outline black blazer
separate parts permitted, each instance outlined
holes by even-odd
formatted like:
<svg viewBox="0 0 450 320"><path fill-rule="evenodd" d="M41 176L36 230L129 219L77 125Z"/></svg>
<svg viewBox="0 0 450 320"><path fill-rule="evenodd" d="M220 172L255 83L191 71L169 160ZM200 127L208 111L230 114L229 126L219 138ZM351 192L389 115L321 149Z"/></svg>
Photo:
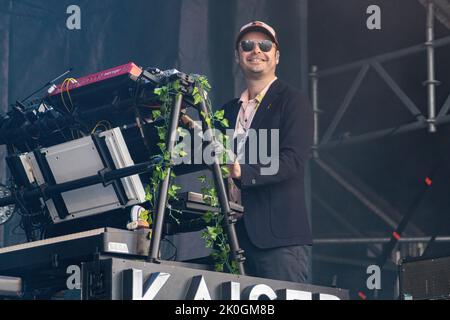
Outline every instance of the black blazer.
<svg viewBox="0 0 450 320"><path fill-rule="evenodd" d="M309 156L313 137L313 115L309 101L301 92L277 79L269 89L259 107L252 122L251 129L279 129L279 169L276 175L261 175L260 170L262 165L258 159L258 164L241 164L242 178L235 183L241 188L242 202L245 210L244 221L248 236L254 245L260 248L272 248L293 245L312 245L312 238L305 203L304 168ZM230 122L229 129L234 129L240 106L239 99L234 99L224 106L225 116ZM248 152L248 140L246 148Z"/></svg>

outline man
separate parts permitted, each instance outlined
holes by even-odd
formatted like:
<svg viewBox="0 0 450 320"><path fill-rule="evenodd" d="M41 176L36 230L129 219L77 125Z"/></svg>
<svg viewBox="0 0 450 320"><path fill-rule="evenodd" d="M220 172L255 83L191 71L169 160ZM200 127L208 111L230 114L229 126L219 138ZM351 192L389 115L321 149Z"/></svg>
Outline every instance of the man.
<svg viewBox="0 0 450 320"><path fill-rule="evenodd" d="M236 60L245 78L247 88L239 99L235 99L224 105L225 117L230 121L230 128L235 129L235 138L253 129L279 129L279 169L274 175L261 174L262 164L242 163L236 162L230 166L229 195L231 201L241 202L245 209L244 217L238 221L236 228L240 245L245 251L245 267L248 275L281 280L300 282L307 282L310 250L312 240L305 203L304 190L304 170L312 143L313 127L312 111L307 99L300 92L277 79L275 72L280 59L279 43L274 29L263 22L255 21L242 27L237 37L235 50ZM245 143L247 151L251 142L248 138Z"/></svg>

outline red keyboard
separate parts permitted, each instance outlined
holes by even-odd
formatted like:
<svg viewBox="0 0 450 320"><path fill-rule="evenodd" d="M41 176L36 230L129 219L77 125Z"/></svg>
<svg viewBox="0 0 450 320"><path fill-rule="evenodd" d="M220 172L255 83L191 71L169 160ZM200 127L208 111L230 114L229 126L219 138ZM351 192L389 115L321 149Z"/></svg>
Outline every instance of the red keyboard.
<svg viewBox="0 0 450 320"><path fill-rule="evenodd" d="M53 92L48 95L50 97L61 94L62 90L63 92L70 91L70 93L77 91L79 88L91 86L95 84L105 83L106 84L114 79L126 77L135 80L140 76L143 71L142 69L132 62L113 68L102 71L91 75L86 76L76 79L76 83L65 84L63 89L62 84L59 84Z"/></svg>

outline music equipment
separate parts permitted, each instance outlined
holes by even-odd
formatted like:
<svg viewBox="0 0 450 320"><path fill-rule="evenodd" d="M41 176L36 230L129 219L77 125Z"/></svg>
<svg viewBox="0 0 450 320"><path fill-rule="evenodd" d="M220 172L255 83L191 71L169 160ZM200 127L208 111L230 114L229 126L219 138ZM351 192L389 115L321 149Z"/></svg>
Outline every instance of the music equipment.
<svg viewBox="0 0 450 320"><path fill-rule="evenodd" d="M0 144L12 144L21 151L33 149L39 146L50 146L60 142L63 136L65 142L72 132L66 130L90 132L101 120L111 122L113 126L120 126L128 129L134 128L137 118L141 118L141 123L147 123L144 119L149 118L153 109L158 107L159 103L154 92L154 87L172 80L180 72L174 69L165 71L154 68L143 70L131 61L126 64L75 79L70 78L58 85L52 85L47 94L30 102L17 102L7 115L0 115ZM133 106L144 107L138 110ZM49 86L53 81L48 82Z"/></svg>
<svg viewBox="0 0 450 320"><path fill-rule="evenodd" d="M450 299L450 257L438 257L429 259L418 258L412 258L403 260L399 266L400 294L400 298L406 300L423 300Z"/></svg>
<svg viewBox="0 0 450 320"><path fill-rule="evenodd" d="M68 235L2 248L0 248L0 274L3 276L19 276L27 271L50 270L50 269L81 262L92 258L96 254L105 254L146 257L148 253L150 240L148 238L148 230L129 231L111 228L99 228L97 229Z"/></svg>
<svg viewBox="0 0 450 320"><path fill-rule="evenodd" d="M218 207L214 207L207 204L204 200L201 194L193 192L185 192L177 195L178 200L171 201L170 203L172 207L178 211L182 211L182 214L178 214L176 211L172 212L172 216L167 215L167 220L164 227L164 233L169 235L199 231L207 227L208 223L205 222L202 217L206 212L218 213L221 209ZM244 214L244 207L230 201L229 203L231 210L240 215ZM173 220L178 218L178 222Z"/></svg>
<svg viewBox="0 0 450 320"><path fill-rule="evenodd" d="M64 83L57 85L55 89L48 94L49 97L57 96L65 92L69 92L73 94L78 94L85 93L89 91L100 90L106 87L118 86L129 80L135 81L142 73L142 69L132 62L92 74L78 78L73 81L68 81L68 85L63 85Z"/></svg>
<svg viewBox="0 0 450 320"><path fill-rule="evenodd" d="M39 186L65 183L97 174L103 170L111 170L129 167L134 165L119 127L101 133L97 136L89 136L51 147L42 149L12 157L8 159L11 168L13 168L12 173L18 184L25 186L35 184ZM62 193L45 200L46 207L54 223L64 222L142 203L145 201L145 192L138 174L114 181L109 185L97 184Z"/></svg>
<svg viewBox="0 0 450 320"><path fill-rule="evenodd" d="M22 293L23 289L22 279L21 278L0 276L0 296L16 297L20 297L21 293Z"/></svg>
<svg viewBox="0 0 450 320"><path fill-rule="evenodd" d="M132 99L134 94L131 89L135 86L137 80L143 71L142 69L132 62L102 71L76 79L68 80L49 90L50 92L45 99L48 103L60 110L72 112L75 108L79 108L83 110L88 110L92 108L101 106L119 100Z"/></svg>
<svg viewBox="0 0 450 320"><path fill-rule="evenodd" d="M186 219L186 213L190 213L196 215L203 214L209 211L215 212L219 212L221 208L211 206L207 204L203 198L203 195L198 193L192 192L186 192L177 195L178 200L176 203L179 207L176 208L184 212L183 213L184 219ZM229 203L231 210L242 214L244 211L244 207L236 203L230 201Z"/></svg>

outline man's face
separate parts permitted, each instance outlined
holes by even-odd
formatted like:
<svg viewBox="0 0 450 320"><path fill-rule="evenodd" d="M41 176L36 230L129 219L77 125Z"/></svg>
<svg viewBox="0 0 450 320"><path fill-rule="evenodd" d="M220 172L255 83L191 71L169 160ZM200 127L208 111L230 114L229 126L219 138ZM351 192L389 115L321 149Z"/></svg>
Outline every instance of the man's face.
<svg viewBox="0 0 450 320"><path fill-rule="evenodd" d="M240 41L251 40L257 42L252 50L248 52L243 51L239 42L239 45L237 55L238 62L246 78L256 79L260 79L268 76L275 75L276 67L278 63L277 54L277 49L274 42L271 49L269 52L263 52L259 47L258 42L262 40L271 40L268 36L260 32L250 32L245 34Z"/></svg>

